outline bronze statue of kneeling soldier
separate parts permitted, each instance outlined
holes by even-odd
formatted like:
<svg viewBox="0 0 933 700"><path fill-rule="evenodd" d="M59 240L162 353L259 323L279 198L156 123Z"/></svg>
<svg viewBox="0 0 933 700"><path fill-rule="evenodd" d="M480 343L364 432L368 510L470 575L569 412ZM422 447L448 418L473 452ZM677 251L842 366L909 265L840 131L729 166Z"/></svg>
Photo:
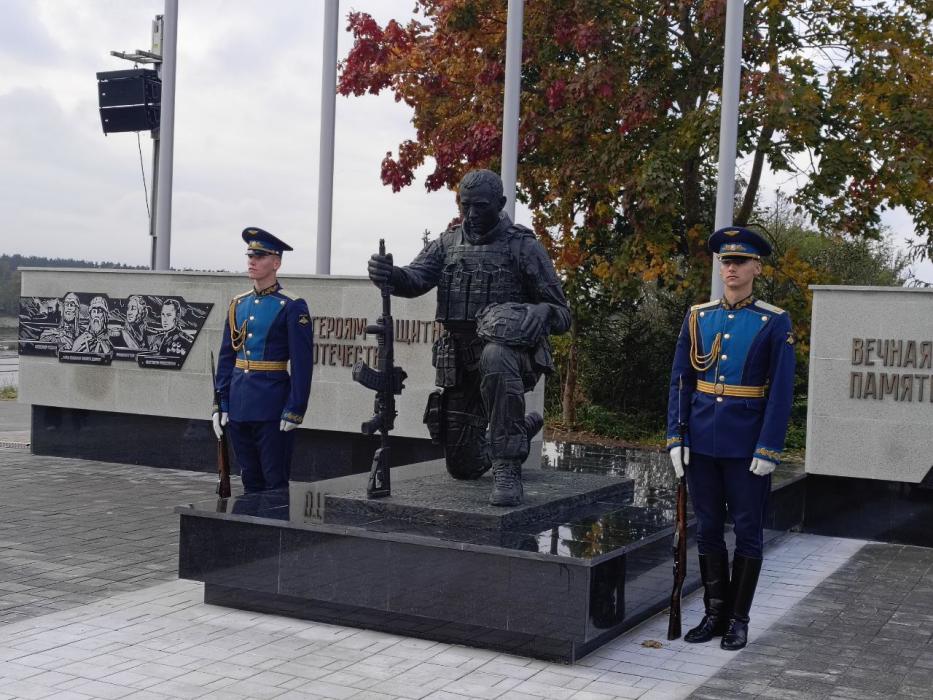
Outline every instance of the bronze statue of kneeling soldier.
<svg viewBox="0 0 933 700"><path fill-rule="evenodd" d="M514 224L503 210L506 201L500 176L488 170L473 170L461 178L457 198L462 222L439 235L408 266L394 267L391 255L372 255L368 265L369 278L378 286L390 284L393 295L412 298L437 288L436 318L445 330L432 349L438 389L431 393L424 418L433 439L444 444L447 471L456 479L476 479L492 468L493 488L489 502L497 507L521 505L523 495L521 465L529 454L530 441L543 426L543 418L535 412L526 414L524 393L533 389L541 375L554 370L548 335L564 333L570 326L570 310L551 260L531 229Z"/></svg>
<svg viewBox="0 0 933 700"><path fill-rule="evenodd" d="M761 257L771 254L771 246L756 232L739 226L717 230L709 239L708 250L720 256L724 298L693 306L685 317L676 348L669 393L667 445L677 477L685 476L697 519L697 545L706 612L699 625L685 634L685 642L702 643L721 636L720 647L729 651L743 648L747 642L749 615L762 564L764 516L771 487L771 474L781 458L792 403L795 365L794 338L788 313L753 296L754 279L761 273ZM727 511L734 521L735 546L731 574L724 534ZM688 426L684 435L677 428L682 421Z"/></svg>

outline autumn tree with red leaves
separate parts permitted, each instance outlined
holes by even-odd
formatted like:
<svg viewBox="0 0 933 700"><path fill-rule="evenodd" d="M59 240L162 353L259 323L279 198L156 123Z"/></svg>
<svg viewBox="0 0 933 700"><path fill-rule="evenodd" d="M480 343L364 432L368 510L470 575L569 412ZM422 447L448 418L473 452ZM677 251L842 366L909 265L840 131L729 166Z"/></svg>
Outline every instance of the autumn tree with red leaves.
<svg viewBox="0 0 933 700"><path fill-rule="evenodd" d="M576 338L586 329L598 301L626 296L644 280L702 295L709 279L709 259L702 247L713 220L725 0L552 0L525 3L518 196L533 212L534 226L563 279L575 318L564 377L564 424L574 424ZM928 0L871 3L851 0L759 0L746 2L738 151L752 162L747 184L737 199L736 223L746 223L752 214L763 168L798 173L803 183L794 200L825 232L870 237L880 231L879 210L900 205L912 215L921 238L916 253L928 256L933 249L933 111L933 51ZM413 183L415 169L433 159L433 169L424 182L426 189L453 188L465 171L479 166L499 170L507 1L503 0L416 0L416 18L403 25L393 20L383 27L363 12L350 13L348 26L355 43L341 66L339 93L352 96L389 90L412 108L416 139L404 142L382 160L382 181L396 191Z"/></svg>

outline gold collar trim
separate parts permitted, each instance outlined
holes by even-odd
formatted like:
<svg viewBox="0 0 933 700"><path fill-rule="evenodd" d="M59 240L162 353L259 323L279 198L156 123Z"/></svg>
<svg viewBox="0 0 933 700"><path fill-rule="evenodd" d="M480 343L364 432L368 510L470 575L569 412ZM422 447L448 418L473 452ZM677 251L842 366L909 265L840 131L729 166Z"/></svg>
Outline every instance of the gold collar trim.
<svg viewBox="0 0 933 700"><path fill-rule="evenodd" d="M280 286L278 282L274 282L273 284L261 290L254 290L254 294L257 296L265 296L273 293L279 290Z"/></svg>
<svg viewBox="0 0 933 700"><path fill-rule="evenodd" d="M736 310L741 309L754 303L755 299L754 295L750 295L731 306L723 297L722 301L722 305L723 309L728 310Z"/></svg>

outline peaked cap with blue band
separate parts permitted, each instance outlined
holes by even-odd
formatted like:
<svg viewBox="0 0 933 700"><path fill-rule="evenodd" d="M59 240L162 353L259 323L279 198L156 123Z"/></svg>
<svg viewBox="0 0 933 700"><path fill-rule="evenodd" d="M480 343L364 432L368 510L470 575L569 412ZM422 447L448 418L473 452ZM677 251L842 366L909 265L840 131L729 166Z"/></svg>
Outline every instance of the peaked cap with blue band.
<svg viewBox="0 0 933 700"><path fill-rule="evenodd" d="M721 258L736 257L752 258L758 260L771 254L772 250L771 245L758 233L748 228L733 226L729 226L718 230L709 237L707 248L712 253L718 253Z"/></svg>
<svg viewBox="0 0 933 700"><path fill-rule="evenodd" d="M242 238L247 244L249 254L254 251L264 254L280 255L285 251L292 251L293 248L265 230L255 227L248 227L242 231Z"/></svg>

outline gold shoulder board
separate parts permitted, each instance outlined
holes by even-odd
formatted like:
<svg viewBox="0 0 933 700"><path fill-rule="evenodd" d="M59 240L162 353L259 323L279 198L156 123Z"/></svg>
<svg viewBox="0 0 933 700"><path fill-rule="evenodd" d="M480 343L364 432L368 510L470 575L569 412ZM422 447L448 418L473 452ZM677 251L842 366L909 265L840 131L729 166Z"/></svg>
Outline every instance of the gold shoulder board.
<svg viewBox="0 0 933 700"><path fill-rule="evenodd" d="M696 311L720 305L720 299L715 299L708 302L691 306L691 311Z"/></svg>
<svg viewBox="0 0 933 700"><path fill-rule="evenodd" d="M771 312L775 314L782 314L786 312L781 308L760 300L756 300L754 304L757 307Z"/></svg>

